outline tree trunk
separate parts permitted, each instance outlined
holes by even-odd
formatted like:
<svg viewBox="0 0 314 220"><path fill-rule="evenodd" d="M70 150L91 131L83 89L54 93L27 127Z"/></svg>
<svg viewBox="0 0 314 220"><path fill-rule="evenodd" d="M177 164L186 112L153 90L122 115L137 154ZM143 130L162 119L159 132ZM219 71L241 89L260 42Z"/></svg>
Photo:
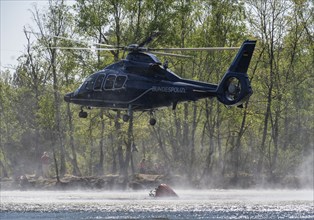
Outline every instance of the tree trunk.
<svg viewBox="0 0 314 220"><path fill-rule="evenodd" d="M132 143L134 142L133 133L133 116L132 111L130 117L129 121L128 134L126 144L126 151L124 165L124 169L123 173L125 178L128 178L128 170L131 158L131 151Z"/></svg>
<svg viewBox="0 0 314 220"><path fill-rule="evenodd" d="M60 174L61 178L66 172L65 153L65 148L63 140L63 138L61 126L61 120L60 103L59 90L57 73L56 64L56 59L57 55L56 53L56 49L51 49L51 61L53 80L53 87L54 93L53 91L54 96L55 112L55 121L56 139L59 141L58 144L60 152ZM56 45L56 43L53 44Z"/></svg>
<svg viewBox="0 0 314 220"><path fill-rule="evenodd" d="M89 158L88 173L89 175L93 175L94 171L93 173L93 166L94 150L94 138L92 134L93 129L92 124L93 126L93 122L91 118L89 121L88 135L89 137L89 148L86 149L89 149Z"/></svg>
<svg viewBox="0 0 314 220"><path fill-rule="evenodd" d="M197 177L196 176L196 175L194 167L195 167L195 135L198 122L197 121L197 106L195 102L193 104L193 114L192 129L191 134L190 151L190 156L189 173L189 179L191 180Z"/></svg>
<svg viewBox="0 0 314 220"><path fill-rule="evenodd" d="M212 158L214 154L215 145L214 140L214 130L213 111L213 105L208 103L209 101L210 100L205 100L205 109L206 117L205 126L204 130L208 132L209 138L209 145L208 154L205 161L205 164L201 178L209 179L211 175L211 170L212 162L213 162Z"/></svg>
<svg viewBox="0 0 314 220"><path fill-rule="evenodd" d="M67 104L67 113L68 117L69 131L70 145L72 153L71 163L73 167L72 174L76 176L81 176L81 172L78 166L77 159L77 155L75 147L74 139L73 134L74 133L73 128L73 116L70 108L70 104L68 102Z"/></svg>
<svg viewBox="0 0 314 220"><path fill-rule="evenodd" d="M156 137L158 144L159 147L161 151L164 158L166 159L167 163L171 162L170 161L170 159L165 148L163 143L163 139L164 139L160 133L161 133L160 131L160 127L156 128L156 126L152 126L154 127L152 128L155 134L154 136ZM144 142L143 144L143 158L145 158L146 151Z"/></svg>
<svg viewBox="0 0 314 220"><path fill-rule="evenodd" d="M118 110L115 119L115 135L114 140L116 144L117 148L118 159L119 165L119 174L122 175L123 175L124 171L124 166L123 153L121 137L121 125L119 121L121 112L119 111Z"/></svg>
<svg viewBox="0 0 314 220"><path fill-rule="evenodd" d="M245 103L244 111L243 115L240 129L238 133L235 145L235 153L234 157L235 159L234 170L234 174L233 181L236 185L238 182L238 176L240 164L242 152L241 154L241 140L244 134L245 130L245 126L248 109L248 102Z"/></svg>
<svg viewBox="0 0 314 220"><path fill-rule="evenodd" d="M105 125L104 118L103 116L104 114L103 110L100 110L101 126L101 135L99 145L99 160L98 171L98 175L103 175L104 173L104 160L105 156L104 151L104 139Z"/></svg>

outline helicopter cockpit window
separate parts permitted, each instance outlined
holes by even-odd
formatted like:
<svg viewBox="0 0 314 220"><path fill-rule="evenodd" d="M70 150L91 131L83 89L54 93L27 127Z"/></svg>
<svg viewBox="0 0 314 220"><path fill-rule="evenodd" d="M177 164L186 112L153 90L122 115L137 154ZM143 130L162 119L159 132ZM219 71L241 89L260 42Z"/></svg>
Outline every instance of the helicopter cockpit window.
<svg viewBox="0 0 314 220"><path fill-rule="evenodd" d="M106 79L106 81L104 85L104 89L113 89L114 84L116 77L115 75L109 75Z"/></svg>
<svg viewBox="0 0 314 220"><path fill-rule="evenodd" d="M101 90L102 83L104 79L105 75L101 75L103 74L99 75L97 79L96 80L94 87L94 90Z"/></svg>
<svg viewBox="0 0 314 220"><path fill-rule="evenodd" d="M92 90L93 89L96 77L94 76L92 76L88 78L85 83L85 89L88 90Z"/></svg>
<svg viewBox="0 0 314 220"><path fill-rule="evenodd" d="M126 76L117 76L117 77L114 84L114 88L122 88L126 80Z"/></svg>

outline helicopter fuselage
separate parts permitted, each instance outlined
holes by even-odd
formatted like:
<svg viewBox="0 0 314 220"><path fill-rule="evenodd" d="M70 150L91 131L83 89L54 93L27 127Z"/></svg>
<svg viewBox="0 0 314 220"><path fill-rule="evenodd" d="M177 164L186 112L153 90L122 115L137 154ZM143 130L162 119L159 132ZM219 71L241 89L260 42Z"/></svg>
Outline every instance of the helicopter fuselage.
<svg viewBox="0 0 314 220"><path fill-rule="evenodd" d="M171 106L174 110L179 102L194 101L204 98L210 98L217 97L218 101L228 106L235 106L242 107L244 102L246 102L253 93L247 73L248 68L253 54L256 42L247 40L242 45L227 71L224 75L219 83L215 84L181 78L167 68L167 64L162 65L155 55L144 51L143 49L130 52L125 59L112 64L102 70L90 75L80 87L76 91L69 93L64 96L64 101L87 107L95 107L106 108L116 110L127 110L129 114L124 117L124 121L127 121L134 111L150 111L150 113L159 108ZM83 118L87 118L87 113L81 109L79 116ZM155 118L149 122L153 126L156 122Z"/></svg>
<svg viewBox="0 0 314 220"><path fill-rule="evenodd" d="M100 71L89 76L86 80L75 92L67 94L64 99L68 102L84 106L93 107L97 107L115 109L129 109L141 111L147 111L172 105L175 109L177 102L193 101L197 101L198 99L211 97L217 91L217 85L196 81L181 78L162 65L155 56L149 53L138 52L136 53L130 53L125 60L122 60L111 65Z"/></svg>

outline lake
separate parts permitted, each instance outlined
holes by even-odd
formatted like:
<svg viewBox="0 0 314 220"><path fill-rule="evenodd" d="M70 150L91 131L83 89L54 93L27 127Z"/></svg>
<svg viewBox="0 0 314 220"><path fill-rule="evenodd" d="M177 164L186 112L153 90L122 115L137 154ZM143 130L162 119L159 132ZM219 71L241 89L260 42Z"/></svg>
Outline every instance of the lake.
<svg viewBox="0 0 314 220"><path fill-rule="evenodd" d="M23 220L38 219L80 219L84 220L99 219L182 219L314 219L314 197L313 190L175 190L180 198L152 198L148 196L150 190L144 191L0 191L1 207L0 219L19 219Z"/></svg>

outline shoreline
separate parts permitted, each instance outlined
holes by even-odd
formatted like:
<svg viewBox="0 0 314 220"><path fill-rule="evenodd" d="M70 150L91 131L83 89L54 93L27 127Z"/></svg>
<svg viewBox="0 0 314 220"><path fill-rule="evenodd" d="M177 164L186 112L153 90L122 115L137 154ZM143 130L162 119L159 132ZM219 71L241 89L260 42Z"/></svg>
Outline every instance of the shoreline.
<svg viewBox="0 0 314 220"><path fill-rule="evenodd" d="M59 180L59 183L55 177L51 178L35 177L35 175L29 175L25 174L19 178L0 178L0 191L9 190L130 190L150 190L155 189L158 185L163 183L176 188L201 189L296 189L294 190L303 189L309 189L313 190L314 186L309 183L305 185L301 183L300 179L294 176L284 179L281 183L280 181L271 183L267 182L257 181L251 176L241 176L235 184L234 181L231 177L225 177L218 180L212 180L210 184L206 185L201 185L198 183L191 184L185 177L178 175L164 175L142 174L134 174L127 177L112 174L101 176L78 176L66 175Z"/></svg>

